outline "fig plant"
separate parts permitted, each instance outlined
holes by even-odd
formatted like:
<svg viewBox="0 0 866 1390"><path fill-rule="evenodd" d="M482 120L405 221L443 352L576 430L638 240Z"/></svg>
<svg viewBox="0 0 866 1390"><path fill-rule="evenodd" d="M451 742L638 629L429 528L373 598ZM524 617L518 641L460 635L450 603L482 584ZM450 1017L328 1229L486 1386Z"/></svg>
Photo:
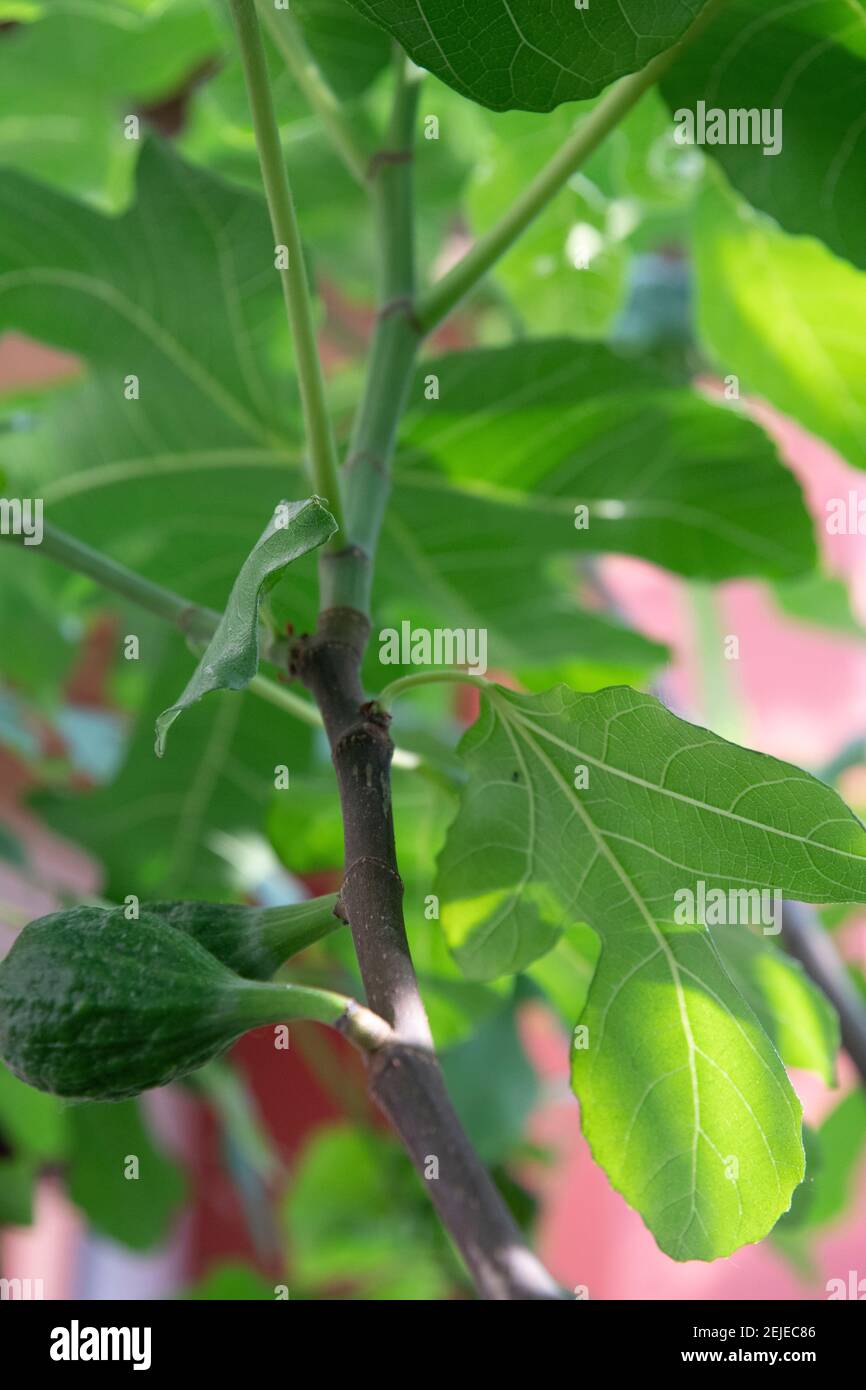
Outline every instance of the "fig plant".
<svg viewBox="0 0 866 1390"><path fill-rule="evenodd" d="M40 551L184 635L197 663L178 680L180 637L146 629L158 674L137 702L143 717L117 784L46 811L105 857L115 898L142 897L140 913L80 905L28 925L0 968L0 1056L22 1081L65 1098L115 1100L193 1073L253 1026L303 1017L334 1025L362 1049L370 1094L398 1134L482 1298L555 1300L564 1294L536 1257L449 1094L434 1042L461 1043L502 1013L514 978L552 1001L571 1029L571 1081L593 1156L673 1260L718 1259L782 1226L805 1174L801 1108L785 1067L808 1066L832 1082L839 1037L866 1075L866 1037L857 990L792 908L785 924L748 915L763 894L826 904L866 903L866 829L826 781L685 721L643 691L666 651L622 622L605 598L595 558L608 551L645 558L694 583L749 576L785 587L817 567L813 529L799 487L741 401L741 380L864 467L857 348L837 334L836 305L865 310L861 151L853 136L866 76L866 49L843 4L768 13L759 0L476 1L470 8L433 0L173 0L156 13L127 1L127 48L104 17L41 16L3 38L0 66L65 36L91 58L104 43L94 140L70 162L7 153L0 246L0 321L85 359L87 378L16 411L3 444L10 485L45 499ZM286 771L268 829L289 868L302 872L312 823L333 829L338 795L344 865L339 894L283 911L211 902L214 834L237 827L251 778ZM364 283L373 262L379 285L370 342L347 369L324 357L313 288L326 290L329 316ZM686 308L666 321L641 294L637 264L662 274L648 247L687 247L696 278L700 343L691 342ZM124 143L102 145L122 92L160 123L155 98L218 53L222 70L185 91L186 121L175 146L125 117ZM318 941L358 980L365 1002L276 974L287 957ZM708 140L703 160L676 142L673 117L703 105L744 120L745 138ZM468 686L479 712L454 753L442 690ZM148 795L183 804L183 816L159 813L139 840L134 807ZM498 681L465 660L467 632L481 631ZM761 144L761 112L782 101L782 145ZM483 1089L507 1089L507 1046L500 1038ZM446 634L455 663L429 667L431 631ZM693 384L705 363L729 372L717 393ZM473 234L455 253L455 213L464 204ZM321 773L322 730L337 779L332 791ZM17 577L35 562L10 546Z"/></svg>

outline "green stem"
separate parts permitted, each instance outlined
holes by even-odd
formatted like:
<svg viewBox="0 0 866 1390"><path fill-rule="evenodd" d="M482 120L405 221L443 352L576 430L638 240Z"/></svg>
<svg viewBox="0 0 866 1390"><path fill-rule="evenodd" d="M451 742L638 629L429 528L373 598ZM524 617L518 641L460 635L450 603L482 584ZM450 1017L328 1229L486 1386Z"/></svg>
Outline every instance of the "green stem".
<svg viewBox="0 0 866 1390"><path fill-rule="evenodd" d="M256 922L261 931L263 941L286 959L344 926L341 919L334 914L338 901L338 894L328 894L299 903L254 909Z"/></svg>
<svg viewBox="0 0 866 1390"><path fill-rule="evenodd" d="M288 688L257 673L249 683L248 689L272 705L292 715L301 721L313 727L322 727L323 720L320 711L312 702L296 694Z"/></svg>
<svg viewBox="0 0 866 1390"><path fill-rule="evenodd" d="M376 213L379 256L379 309L362 400L353 428L347 463L347 530L351 546L342 563L333 567L323 588L322 607L350 607L369 613L372 563L390 488L390 467L398 427L414 369L420 339L413 311L415 284L414 219L412 166L419 83L417 74L399 49L395 56L394 99L385 148L375 154L371 163L371 187Z"/></svg>
<svg viewBox="0 0 866 1390"><path fill-rule="evenodd" d="M395 700L405 692L421 686L440 683L462 683L471 685L483 690L495 689L495 683L485 678L457 668L446 670L433 670L414 673L399 678L387 685L377 697L376 702L382 710L389 711Z"/></svg>
<svg viewBox="0 0 866 1390"><path fill-rule="evenodd" d="M366 186L369 161L369 152L357 135L353 125L347 120L342 104L330 86L306 44L300 26L288 10L276 12L272 0L257 0L258 11L261 19L311 109L318 115L349 172L362 186Z"/></svg>
<svg viewBox="0 0 866 1390"><path fill-rule="evenodd" d="M386 1021L351 998L331 991L311 987L289 984L265 984L249 981L247 998L249 1019L258 1023L277 1023L293 1019L315 1021L334 1027L364 1052L374 1052L389 1041L393 1031Z"/></svg>
<svg viewBox="0 0 866 1390"><path fill-rule="evenodd" d="M294 345L314 486L325 499L341 530L344 526L341 491L334 440L327 406L310 300L310 292L301 237L276 123L265 55L253 0L231 0L263 179L275 242L287 250L288 266L279 271ZM336 550L343 542L333 536L327 546Z"/></svg>
<svg viewBox="0 0 866 1390"><path fill-rule="evenodd" d="M90 578L103 587L133 602L160 618L179 628L193 645L205 645L215 632L220 620L220 615L210 609L198 606L167 589L141 576L49 523L44 523L40 552L71 570Z"/></svg>
<svg viewBox="0 0 866 1390"><path fill-rule="evenodd" d="M422 296L416 308L416 316L425 333L432 332L487 274L613 129L636 104L648 89L656 83L677 60L683 50L704 30L727 0L710 0L678 44L658 55L645 68L622 79L608 90L557 153L528 186L503 217L476 242L466 256Z"/></svg>

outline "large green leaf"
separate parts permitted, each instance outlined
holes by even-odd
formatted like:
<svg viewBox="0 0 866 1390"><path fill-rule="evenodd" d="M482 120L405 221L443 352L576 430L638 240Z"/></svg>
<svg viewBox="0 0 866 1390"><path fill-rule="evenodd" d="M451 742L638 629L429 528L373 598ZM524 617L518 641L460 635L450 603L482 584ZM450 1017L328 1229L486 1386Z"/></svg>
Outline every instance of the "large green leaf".
<svg viewBox="0 0 866 1390"><path fill-rule="evenodd" d="M708 144L705 149L725 170L732 182L754 206L774 216L788 232L812 234L822 238L832 250L866 268L866 250L862 230L866 214L866 168L861 130L866 98L866 11L861 0L821 0L820 4L767 5L764 0L728 0L684 58L666 74L661 86L672 110L695 110L702 100L708 109L780 111L781 150L765 155L763 143Z"/></svg>
<svg viewBox="0 0 866 1390"><path fill-rule="evenodd" d="M118 210L129 201L141 140L126 137L123 121L147 105L174 94L177 88L219 52L219 39L208 0L180 0L148 5L122 0L91 0L85 7L73 0L50 0L33 23L0 34L0 161L109 210Z"/></svg>
<svg viewBox="0 0 866 1390"><path fill-rule="evenodd" d="M202 453L285 448L286 392L268 359L281 313L271 234L263 199L229 189L209 176L182 164L166 146L151 141L141 156L136 205L120 219L108 219L14 173L3 178L0 205L8 232L0 240L0 323L87 358L92 370L86 408L76 392L78 435L67 442L70 451L89 429L91 460L110 450L115 459L118 439L148 458L188 450ZM3 437L11 451L18 436ZM159 218L159 236L154 235L154 216Z"/></svg>
<svg viewBox="0 0 866 1390"><path fill-rule="evenodd" d="M733 199L718 180L709 185L697 205L694 249L697 277L699 326L705 342L721 367L740 376L741 390L761 396L836 448L851 465L866 466L866 277L811 238L785 236L771 221Z"/></svg>
<svg viewBox="0 0 866 1390"><path fill-rule="evenodd" d="M518 108L546 112L561 103L591 97L620 75L644 66L655 54L671 46L690 25L707 0L658 0L650 7L636 0L619 0L619 4L594 4L578 7L570 0L554 0L541 7L536 0L477 0L456 6L452 0L350 0L357 10L393 34L417 64L427 68L463 95L496 110Z"/></svg>
<svg viewBox="0 0 866 1390"><path fill-rule="evenodd" d="M799 1107L775 1049L750 1006L733 982L708 930L677 922L677 895L682 889L774 890L823 901L866 900L866 830L832 791L796 768L731 744L672 716L654 698L621 688L583 696L562 687L540 696L517 695L497 687L484 693L481 715L461 745L470 778L440 860L438 885L444 928L461 965L475 979L519 969L552 947L566 922L587 922L601 937L603 949L580 1023L588 1029L588 1045L574 1050L573 1076L588 1140L615 1186L638 1208L662 1248L676 1259L715 1258L765 1235L788 1206L803 1172Z"/></svg>
<svg viewBox="0 0 866 1390"><path fill-rule="evenodd" d="M158 716L156 751L161 756L164 751L167 732L180 713L208 693L220 689L243 690L259 669L259 611L262 600L279 581L288 566L301 556L323 544L337 529L336 522L318 497L301 502L279 504L262 535L240 569L216 631L179 699Z"/></svg>
<svg viewBox="0 0 866 1390"><path fill-rule="evenodd" d="M508 551L511 566L529 568L542 554L618 551L643 557L684 575L715 580L738 575L786 575L809 569L816 557L811 525L799 488L760 429L742 416L683 388L672 387L650 365L622 358L603 347L562 338L450 355L425 366L415 384L404 438L395 511L399 517L415 492L417 509L436 507L455 485L474 500L465 525L477 524L480 506L490 509L487 536ZM424 378L434 370L439 380L439 400L425 401ZM576 508L583 503L589 509L588 526L576 530ZM455 517L450 534L454 538L461 522ZM510 584L510 597L523 586Z"/></svg>
<svg viewBox="0 0 866 1390"><path fill-rule="evenodd" d="M439 863L444 928L467 974L480 979L518 970L548 950L567 921L593 921L605 905L603 889L618 875L605 836L616 841L616 863L638 881L641 905L652 904L671 917L677 905L673 893L700 880L778 891L819 902L866 902L866 830L835 792L800 769L738 746L675 717L653 698L621 687L583 696L562 686L543 695L519 695L496 687L484 693L481 714L460 745L470 778ZM589 790L582 798L574 787L577 767L585 767ZM644 918L637 903L622 908L623 917Z"/></svg>

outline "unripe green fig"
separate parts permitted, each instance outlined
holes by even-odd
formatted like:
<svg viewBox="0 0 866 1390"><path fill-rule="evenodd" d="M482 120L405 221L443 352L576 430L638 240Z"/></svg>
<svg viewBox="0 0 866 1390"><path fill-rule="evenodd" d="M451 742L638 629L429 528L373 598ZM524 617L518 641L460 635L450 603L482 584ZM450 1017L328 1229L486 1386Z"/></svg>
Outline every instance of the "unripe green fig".
<svg viewBox="0 0 866 1390"><path fill-rule="evenodd" d="M167 1083L200 1068L252 1027L296 1017L310 1017L337 1024L350 1001L320 991L249 981L233 973L191 935L146 912L129 921L122 911L80 907L35 920L22 931L0 967L0 1055L17 1077L39 1089L64 1097L85 1100L119 1100Z"/></svg>
<svg viewBox="0 0 866 1390"><path fill-rule="evenodd" d="M191 901L146 903L144 910L192 936L231 970L246 978L269 981L288 958L336 929L342 923L333 915L338 895L331 895L287 906L264 908Z"/></svg>

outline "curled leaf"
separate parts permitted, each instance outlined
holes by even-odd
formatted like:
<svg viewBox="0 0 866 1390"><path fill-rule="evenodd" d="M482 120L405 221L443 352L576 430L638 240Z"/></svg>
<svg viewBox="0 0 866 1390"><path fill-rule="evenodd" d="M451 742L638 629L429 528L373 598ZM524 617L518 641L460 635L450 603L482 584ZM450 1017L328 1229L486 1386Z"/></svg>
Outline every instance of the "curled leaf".
<svg viewBox="0 0 866 1390"><path fill-rule="evenodd" d="M290 563L327 541L338 526L320 498L313 497L301 502L279 504L266 529L241 568L218 626L183 693L176 702L161 713L156 722L156 753L161 757L164 752L167 732L182 711L211 691L222 689L242 690L258 671L259 651L258 619L261 600L277 583Z"/></svg>

